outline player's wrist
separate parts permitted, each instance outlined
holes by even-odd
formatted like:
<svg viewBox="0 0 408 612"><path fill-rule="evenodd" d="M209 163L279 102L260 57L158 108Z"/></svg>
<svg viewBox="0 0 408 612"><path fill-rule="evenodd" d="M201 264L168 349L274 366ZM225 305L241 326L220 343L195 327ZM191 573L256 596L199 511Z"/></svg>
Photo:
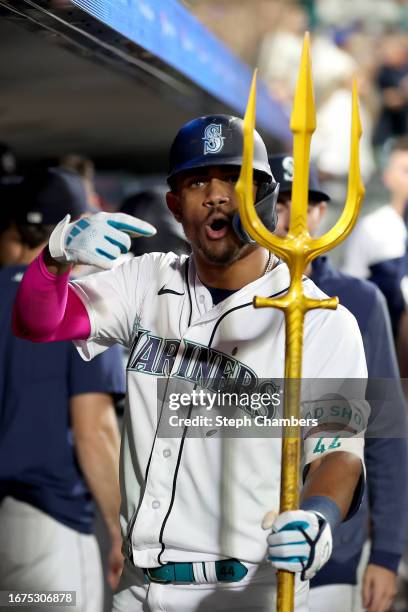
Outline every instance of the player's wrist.
<svg viewBox="0 0 408 612"><path fill-rule="evenodd" d="M49 274L56 276L60 276L70 272L73 266L69 263L62 263L54 259L51 254L47 245L41 253L40 256L40 260Z"/></svg>
<svg viewBox="0 0 408 612"><path fill-rule="evenodd" d="M108 531L110 537L111 545L122 544L122 536L119 523L115 514L111 516L104 516L105 524Z"/></svg>
<svg viewBox="0 0 408 612"><path fill-rule="evenodd" d="M301 502L300 509L313 512L324 519L330 527L332 534L335 528L340 524L342 520L340 508L338 506L331 498L323 495L316 495L307 498Z"/></svg>

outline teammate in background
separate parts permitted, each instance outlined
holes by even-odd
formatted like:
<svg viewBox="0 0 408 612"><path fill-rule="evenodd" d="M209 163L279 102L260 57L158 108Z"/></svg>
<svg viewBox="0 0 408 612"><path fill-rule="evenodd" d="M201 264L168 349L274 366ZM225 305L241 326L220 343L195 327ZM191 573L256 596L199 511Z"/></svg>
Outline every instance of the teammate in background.
<svg viewBox="0 0 408 612"><path fill-rule="evenodd" d="M242 161L243 121L223 114L195 119L180 130L171 148L167 203L176 220L181 223L193 252L191 257L159 253L143 255L106 272L68 284L67 274L73 261L109 267L116 257L130 248L130 236L154 234L154 228L128 215L99 213L74 224L65 218L51 235L49 246L26 271L15 306L14 329L20 336L43 342L69 337L75 340L80 353L88 360L118 341L131 349L128 365L128 398L121 455L122 493L121 520L127 561L114 602L114 611L126 611L212 612L246 610L265 612L271 610L276 598L276 568L296 573L296 611L307 612L308 581L330 557L333 528L355 512L363 485L362 465L363 441L359 436L344 437L335 445L332 438L305 438L304 445L305 479L300 510L278 514L281 455L281 439L276 435L255 438L231 436L225 441L210 428L202 437L188 437L186 428L171 437L159 435L157 397L159 380L185 382L187 390L197 383L212 396L221 379L239 389L258 389L264 379L281 379L284 375L284 314L270 308L254 313L252 302L253 295L282 295L290 285L289 270L270 253L247 239L240 224L235 186ZM366 378L366 367L360 332L353 316L343 306L334 311L313 310L306 318L303 369L305 378ZM264 223L274 230L277 191L262 138L255 132L254 167L254 192ZM310 280L305 280L305 293L316 298L324 296ZM161 406L159 424L167 417Z"/></svg>
<svg viewBox="0 0 408 612"><path fill-rule="evenodd" d="M357 514L347 523L338 527L335 532L333 553L330 560L311 582L310 609L314 612L352 612L356 596L357 570L364 544L369 535L371 543L370 557L364 574L362 599L367 612L384 612L388 610L396 591L397 572L406 539L406 518L408 510L408 452L406 438L389 437L367 437L365 443L365 460L367 471L367 493ZM327 256L322 256L313 261L307 273L320 289L330 296L338 296L341 303L356 317L363 339L369 379L392 379L396 401L393 407L396 422L405 423L405 404L403 398L389 317L384 297L374 284L339 272L333 268ZM277 234L285 236L289 228L293 174L293 158L288 155L277 155L270 158L271 169L280 186L277 208L278 215ZM331 198L321 190L315 170L310 167L308 225L311 236L316 234ZM368 522L371 530L368 535Z"/></svg>
<svg viewBox="0 0 408 612"><path fill-rule="evenodd" d="M10 330L11 309L20 281L27 267L43 248L61 215L68 212L76 219L87 210L85 194L80 178L70 172L61 170L50 170L22 183L13 193L12 212L2 250L6 265L0 272L0 318L2 329L0 347L0 590L41 591L51 590L76 591L76 607L55 606L55 610L80 610L84 612L101 612L103 605L102 565L93 529L95 499L105 520L111 539L111 549L108 562L110 586L115 589L123 564L118 516L119 508L118 466L119 458L119 436L114 409L114 395L124 393L125 380L118 347L99 357L91 364L84 364L70 342L41 345L14 338ZM13 241L19 239L19 251L13 249Z"/></svg>
<svg viewBox="0 0 408 612"><path fill-rule="evenodd" d="M120 208L120 212L142 218L156 227L158 233L152 237L140 237L132 240L131 251L136 257L145 253L160 252L173 252L179 255L190 253L191 249L186 239L180 226L169 213L166 203L166 191L165 187L157 187L157 188L144 191L128 197L124 200Z"/></svg>
<svg viewBox="0 0 408 612"><path fill-rule="evenodd" d="M391 149L388 161L383 174L383 181L390 193L390 202L362 219L346 243L345 256L343 271L354 276L371 280L379 287L386 297L391 317L394 334L397 337L399 323L406 306L401 284L403 277L408 275L408 261L405 257L407 244L407 230L405 218L408 199L408 135L395 141Z"/></svg>
<svg viewBox="0 0 408 612"><path fill-rule="evenodd" d="M100 197L96 191L95 184L95 167L94 163L90 158L76 154L69 154L62 157L59 161L59 167L69 171L77 173L82 179L84 186L89 207L96 209L101 209L101 204Z"/></svg>

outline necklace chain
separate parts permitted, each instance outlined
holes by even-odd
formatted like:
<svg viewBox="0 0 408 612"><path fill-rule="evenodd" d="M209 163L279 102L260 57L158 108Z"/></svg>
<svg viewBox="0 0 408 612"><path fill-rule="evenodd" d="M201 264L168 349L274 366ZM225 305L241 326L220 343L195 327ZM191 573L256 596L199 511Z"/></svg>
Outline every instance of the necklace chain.
<svg viewBox="0 0 408 612"><path fill-rule="evenodd" d="M265 275L273 269L275 263L275 259L271 252L269 252L268 258L264 274Z"/></svg>

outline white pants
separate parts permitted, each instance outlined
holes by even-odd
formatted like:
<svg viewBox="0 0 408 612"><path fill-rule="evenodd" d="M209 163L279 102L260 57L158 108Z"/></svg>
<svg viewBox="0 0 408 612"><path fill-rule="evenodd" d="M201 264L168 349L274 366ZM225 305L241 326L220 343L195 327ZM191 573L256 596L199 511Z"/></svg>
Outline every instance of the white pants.
<svg viewBox="0 0 408 612"><path fill-rule="evenodd" d="M122 576L113 603L113 612L254 612L274 612L276 608L276 573L269 564L249 567L247 575L240 581L235 583L197 584L161 584L155 583L145 584L143 580L143 571L126 562ZM296 581L296 612L308 612L307 598L308 594L308 582Z"/></svg>
<svg viewBox="0 0 408 612"><path fill-rule="evenodd" d="M354 599L356 588L355 586L348 584L334 584L314 588L309 591L309 608L310 612L353 612Z"/></svg>
<svg viewBox="0 0 408 612"><path fill-rule="evenodd" d="M31 505L7 497L0 504L0 590L44 591L49 590L76 591L76 606L51 606L46 608L48 612L101 612L103 607L103 576L98 546L94 536L80 533L60 523ZM23 610L37 612L39 608L26 606ZM10 607L10 612L16 609Z"/></svg>

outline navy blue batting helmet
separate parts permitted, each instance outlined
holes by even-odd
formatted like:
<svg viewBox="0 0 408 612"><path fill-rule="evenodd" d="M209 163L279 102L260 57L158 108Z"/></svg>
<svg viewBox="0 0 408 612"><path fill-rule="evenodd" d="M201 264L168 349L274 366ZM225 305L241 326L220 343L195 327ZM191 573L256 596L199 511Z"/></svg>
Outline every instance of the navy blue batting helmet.
<svg viewBox="0 0 408 612"><path fill-rule="evenodd" d="M243 146L244 136L242 119L228 115L208 115L193 120L182 126L171 146L169 170L167 179L170 185L173 178L179 173L208 166L241 166L243 158ZM273 178L268 159L266 147L259 133L255 130L254 143L254 156L253 167L255 172L264 174L265 181L271 182Z"/></svg>
<svg viewBox="0 0 408 612"><path fill-rule="evenodd" d="M280 155L269 156L269 162L274 176L280 185L280 193L282 194L291 193L294 173L294 160L292 156L288 154L278 154ZM329 195L323 191L319 181L317 170L313 164L310 164L309 173L309 199L314 202L329 201L331 199Z"/></svg>

